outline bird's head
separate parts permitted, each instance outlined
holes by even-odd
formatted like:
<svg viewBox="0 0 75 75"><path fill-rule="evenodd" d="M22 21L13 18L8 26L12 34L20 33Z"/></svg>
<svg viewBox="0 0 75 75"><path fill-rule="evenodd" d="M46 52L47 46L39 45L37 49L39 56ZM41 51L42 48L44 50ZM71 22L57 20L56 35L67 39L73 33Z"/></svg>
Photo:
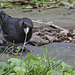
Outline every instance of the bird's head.
<svg viewBox="0 0 75 75"><path fill-rule="evenodd" d="M19 24L23 29L26 35L29 31L30 29L31 31L33 27L33 23L30 19L26 18L22 18L19 22Z"/></svg>

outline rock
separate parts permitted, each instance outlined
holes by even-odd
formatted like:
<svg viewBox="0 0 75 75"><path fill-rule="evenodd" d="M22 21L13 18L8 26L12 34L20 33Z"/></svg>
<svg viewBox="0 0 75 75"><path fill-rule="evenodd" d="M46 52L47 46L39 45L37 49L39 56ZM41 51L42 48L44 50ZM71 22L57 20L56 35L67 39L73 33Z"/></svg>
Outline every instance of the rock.
<svg viewBox="0 0 75 75"><path fill-rule="evenodd" d="M64 30L66 31L60 31L60 34L65 35L67 35L68 31Z"/></svg>
<svg viewBox="0 0 75 75"><path fill-rule="evenodd" d="M68 38L71 42L73 40L72 37L68 37Z"/></svg>
<svg viewBox="0 0 75 75"><path fill-rule="evenodd" d="M75 34L75 30L73 30L73 34Z"/></svg>
<svg viewBox="0 0 75 75"><path fill-rule="evenodd" d="M32 37L29 42L30 43L34 45L40 45L45 44L50 42L47 40L42 39L40 36L35 35L33 36Z"/></svg>
<svg viewBox="0 0 75 75"><path fill-rule="evenodd" d="M73 34L67 33L68 38L69 37L73 37Z"/></svg>
<svg viewBox="0 0 75 75"><path fill-rule="evenodd" d="M75 35L74 34L73 39L75 39Z"/></svg>
<svg viewBox="0 0 75 75"><path fill-rule="evenodd" d="M46 39L52 42L58 38L54 36L45 35L43 38L45 37Z"/></svg>
<svg viewBox="0 0 75 75"><path fill-rule="evenodd" d="M75 43L75 39L74 40L73 38L72 43Z"/></svg>

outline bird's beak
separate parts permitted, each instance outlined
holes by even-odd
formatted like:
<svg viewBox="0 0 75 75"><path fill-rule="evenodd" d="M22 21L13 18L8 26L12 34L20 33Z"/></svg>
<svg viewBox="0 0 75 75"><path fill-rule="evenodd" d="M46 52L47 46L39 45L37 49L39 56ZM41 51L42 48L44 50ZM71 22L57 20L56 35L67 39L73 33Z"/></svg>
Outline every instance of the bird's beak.
<svg viewBox="0 0 75 75"><path fill-rule="evenodd" d="M29 31L29 27L25 28L24 27L24 32L27 34Z"/></svg>

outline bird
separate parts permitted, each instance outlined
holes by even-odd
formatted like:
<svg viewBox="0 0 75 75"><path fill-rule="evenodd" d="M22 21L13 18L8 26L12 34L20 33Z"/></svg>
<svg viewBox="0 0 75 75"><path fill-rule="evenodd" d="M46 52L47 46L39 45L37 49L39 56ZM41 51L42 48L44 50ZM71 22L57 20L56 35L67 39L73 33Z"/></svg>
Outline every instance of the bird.
<svg viewBox="0 0 75 75"><path fill-rule="evenodd" d="M14 18L8 15L3 11L1 11L0 14L0 24L2 31L2 39L3 41L13 43L14 40L14 44L20 44L20 43L24 44L24 42L26 42L30 40L32 36L32 32L33 26L34 26L32 21L31 20L31 19L25 17L23 18Z"/></svg>
<svg viewBox="0 0 75 75"><path fill-rule="evenodd" d="M6 12L2 11L0 13L0 23L3 33L2 32L3 36L3 40L5 40L9 42L13 43L13 40L15 44L22 43L24 43L25 39L26 37L26 40L26 42L29 41L32 36L33 22L28 18L23 17L25 18L13 18L5 13ZM27 39L26 36L26 35L27 33Z"/></svg>

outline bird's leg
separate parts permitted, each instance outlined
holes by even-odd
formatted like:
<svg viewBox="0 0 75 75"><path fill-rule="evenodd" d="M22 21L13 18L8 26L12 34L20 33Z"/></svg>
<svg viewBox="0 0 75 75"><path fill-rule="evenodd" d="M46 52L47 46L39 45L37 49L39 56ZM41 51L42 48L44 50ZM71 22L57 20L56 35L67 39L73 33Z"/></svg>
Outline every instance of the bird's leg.
<svg viewBox="0 0 75 75"><path fill-rule="evenodd" d="M25 47L25 45L23 45L23 50L27 51L28 52L32 52L30 50Z"/></svg>
<svg viewBox="0 0 75 75"><path fill-rule="evenodd" d="M20 55L20 49L22 49L20 46L19 48L14 46L9 46L6 51L6 53L12 54L15 55Z"/></svg>

